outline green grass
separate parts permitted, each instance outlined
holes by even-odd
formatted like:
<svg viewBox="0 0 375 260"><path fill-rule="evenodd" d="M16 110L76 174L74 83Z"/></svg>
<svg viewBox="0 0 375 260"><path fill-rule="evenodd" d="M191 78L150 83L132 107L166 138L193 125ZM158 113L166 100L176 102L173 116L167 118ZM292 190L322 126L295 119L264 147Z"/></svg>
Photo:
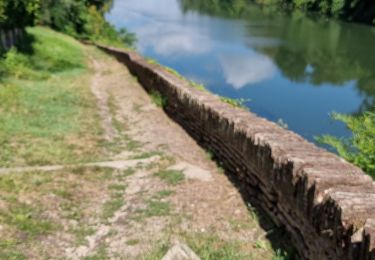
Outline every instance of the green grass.
<svg viewBox="0 0 375 260"><path fill-rule="evenodd" d="M55 172L36 172L14 173L0 176L0 223L2 236L0 240L0 259L23 259L23 255L40 254L41 258L49 259L53 257L46 251L40 252L45 246L44 242L50 238L54 240L61 239L62 234L73 237L71 246L83 245L87 243L86 237L93 234L95 230L87 224L92 217L101 219L100 208L105 207L105 213L109 215L121 206L121 201L118 194L122 196L126 185L116 184L115 179L102 179L101 177L108 170L91 167L79 167L75 172L70 168ZM108 202L104 206L103 199L98 202L97 193L104 199L107 193L112 194Z"/></svg>
<svg viewBox="0 0 375 260"><path fill-rule="evenodd" d="M76 237L76 245L86 245L88 241L87 241L86 237L89 236L93 235L95 233L95 229L91 227L88 227L84 225L82 226L75 228L77 229L72 230L72 232Z"/></svg>
<svg viewBox="0 0 375 260"><path fill-rule="evenodd" d="M15 228L22 233L31 238L33 238L40 235L49 233L56 228L51 221L42 218L39 208L36 206L31 206L19 201L17 198L11 197L13 198L8 198L9 202L9 206L7 210L0 210L0 221L6 224Z"/></svg>
<svg viewBox="0 0 375 260"><path fill-rule="evenodd" d="M0 144L2 148L0 152L0 166L57 164L61 163L87 161L97 157L99 152L98 147L101 130L97 118L95 100L89 89L89 72L86 65L86 58L81 45L72 39L48 29L37 27L26 30L36 39L33 43L33 53L28 55L12 50L0 61L0 119Z"/></svg>
<svg viewBox="0 0 375 260"><path fill-rule="evenodd" d="M239 98L241 99L236 99L220 96L220 100L223 102L228 104L235 108L239 108L248 110L248 106L247 108L246 103L247 102L250 100Z"/></svg>
<svg viewBox="0 0 375 260"><path fill-rule="evenodd" d="M107 219L113 217L115 212L121 208L124 204L125 203L123 198L112 198L106 202L103 207L103 211L102 215L104 219Z"/></svg>
<svg viewBox="0 0 375 260"><path fill-rule="evenodd" d="M135 211L135 215L132 218L133 220L140 221L144 220L145 218L154 217L158 217L169 216L171 212L171 206L169 202L159 201L154 198L148 201L145 209L139 209Z"/></svg>
<svg viewBox="0 0 375 260"><path fill-rule="evenodd" d="M167 98L161 95L160 92L154 90L152 91L151 91L150 95L153 102L156 106L161 107L166 107L168 103Z"/></svg>
<svg viewBox="0 0 375 260"><path fill-rule="evenodd" d="M242 243L238 241L226 241L222 239L215 235L212 235L200 233L195 233L191 234L185 234L184 237L188 246L203 260L220 259L252 259L253 257L252 253L245 252L242 248Z"/></svg>
<svg viewBox="0 0 375 260"><path fill-rule="evenodd" d="M174 170L162 170L158 172L153 175L158 177L167 183L171 185L176 185L182 182L185 178L185 177L182 171Z"/></svg>
<svg viewBox="0 0 375 260"><path fill-rule="evenodd" d="M105 245L103 244L101 244L95 254L91 256L84 257L83 259L86 260L104 260L109 258L108 255L108 253Z"/></svg>
<svg viewBox="0 0 375 260"><path fill-rule="evenodd" d="M148 203L147 207L144 212L144 216L146 217L159 216L167 216L170 214L170 210L171 210L169 202L164 202L160 201L150 200Z"/></svg>
<svg viewBox="0 0 375 260"><path fill-rule="evenodd" d="M157 192L155 196L154 194L154 198L158 199L162 199L170 196L173 194L174 194L174 192L170 190L162 190L158 192Z"/></svg>
<svg viewBox="0 0 375 260"><path fill-rule="evenodd" d="M124 191L126 189L126 185L122 184L117 184L118 183L114 184L111 184L107 187L110 189L118 191Z"/></svg>
<svg viewBox="0 0 375 260"><path fill-rule="evenodd" d="M19 242L15 240L4 240L0 239L0 259L20 260L27 259L25 255L20 252L19 251L16 246L20 243Z"/></svg>
<svg viewBox="0 0 375 260"><path fill-rule="evenodd" d="M140 240L136 239L129 239L131 240L127 240L126 243L127 245L132 246L136 245L140 243Z"/></svg>

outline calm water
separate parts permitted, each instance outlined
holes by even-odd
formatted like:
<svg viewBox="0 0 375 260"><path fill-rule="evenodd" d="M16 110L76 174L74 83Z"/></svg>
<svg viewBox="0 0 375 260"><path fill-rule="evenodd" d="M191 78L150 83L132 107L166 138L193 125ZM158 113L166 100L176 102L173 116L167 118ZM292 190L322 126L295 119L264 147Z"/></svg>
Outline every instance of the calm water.
<svg viewBox="0 0 375 260"><path fill-rule="evenodd" d="M287 14L269 10L262 10L244 0L222 1L224 3L215 5L206 0L115 0L112 11L107 16L108 20L118 27L125 27L137 34L138 40L137 48L143 55L157 60L162 64L173 68L186 77L203 84L212 92L233 98L243 98L251 100L246 103L253 112L274 121L282 120L292 130L312 141L315 136L326 134L341 136L350 135L343 124L330 119L329 114L333 111L350 114L355 114L370 108L375 104L375 27L343 23L321 19L309 18L297 13Z"/></svg>

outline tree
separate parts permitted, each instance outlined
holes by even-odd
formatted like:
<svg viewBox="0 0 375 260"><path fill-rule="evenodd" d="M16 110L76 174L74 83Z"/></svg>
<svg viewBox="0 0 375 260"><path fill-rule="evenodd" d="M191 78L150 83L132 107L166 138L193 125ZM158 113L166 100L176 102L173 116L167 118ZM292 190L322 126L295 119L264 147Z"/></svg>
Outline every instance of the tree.
<svg viewBox="0 0 375 260"><path fill-rule="evenodd" d="M9 29L17 27L22 28L26 26L31 25L34 23L36 15L39 9L41 0L11 0L13 1L5 0L0 0L0 28L5 29Z"/></svg>

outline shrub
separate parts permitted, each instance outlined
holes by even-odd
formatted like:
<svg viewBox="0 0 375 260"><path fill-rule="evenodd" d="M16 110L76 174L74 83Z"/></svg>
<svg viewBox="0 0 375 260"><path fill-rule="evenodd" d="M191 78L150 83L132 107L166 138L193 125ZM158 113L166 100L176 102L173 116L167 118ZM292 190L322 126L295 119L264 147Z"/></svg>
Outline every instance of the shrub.
<svg viewBox="0 0 375 260"><path fill-rule="evenodd" d="M317 139L321 142L329 145L336 149L340 156L362 168L365 172L375 178L375 112L367 112L364 114L357 117L339 114L333 114L334 119L344 122L348 128L352 131L352 138L337 138L332 136L326 135Z"/></svg>

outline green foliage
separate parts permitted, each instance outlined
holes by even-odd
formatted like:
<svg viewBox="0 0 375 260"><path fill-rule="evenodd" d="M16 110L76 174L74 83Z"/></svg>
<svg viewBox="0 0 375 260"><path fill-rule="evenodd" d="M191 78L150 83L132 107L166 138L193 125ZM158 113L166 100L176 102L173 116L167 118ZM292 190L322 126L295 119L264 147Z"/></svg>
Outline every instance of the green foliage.
<svg viewBox="0 0 375 260"><path fill-rule="evenodd" d="M40 7L41 0L0 0L0 28L4 28L7 29L16 27L21 28L33 24L38 11Z"/></svg>
<svg viewBox="0 0 375 260"><path fill-rule="evenodd" d="M311 11L320 13L325 15L338 17L349 20L353 20L372 24L375 19L375 10L373 1L363 0L250 0L265 7L278 8L280 7L294 10ZM192 10L196 10L203 13L207 13L211 15L216 15L230 17L241 17L249 13L249 0L208 0L204 1L196 0L182 0L182 6L184 11Z"/></svg>
<svg viewBox="0 0 375 260"><path fill-rule="evenodd" d="M112 4L112 0L14 0L10 1L6 0L0 0L0 29L21 28L35 24L39 24L50 27L56 30L81 39L96 41L119 46L133 46L136 39L134 34L130 33L124 29L118 30L104 19L104 13L109 9Z"/></svg>
<svg viewBox="0 0 375 260"><path fill-rule="evenodd" d="M38 18L39 23L50 26L57 30L78 38L81 38L104 43L132 46L135 41L135 36L124 29L118 31L104 19L104 12L109 9L112 1L108 0L43 0L41 6Z"/></svg>
<svg viewBox="0 0 375 260"><path fill-rule="evenodd" d="M336 149L340 156L362 168L365 172L375 178L375 112L367 112L364 114L357 117L339 114L333 114L333 118L341 121L345 123L347 127L351 130L353 134L351 138L341 139L332 136L326 135L317 139L321 142L329 145Z"/></svg>
<svg viewBox="0 0 375 260"><path fill-rule="evenodd" d="M166 107L168 103L168 102L167 98L161 95L160 92L153 90L150 94L151 98L155 105L157 105L159 107Z"/></svg>
<svg viewBox="0 0 375 260"><path fill-rule="evenodd" d="M250 100L247 99L242 99L244 98L236 99L220 96L220 100L236 108L239 108L248 109L245 104Z"/></svg>

